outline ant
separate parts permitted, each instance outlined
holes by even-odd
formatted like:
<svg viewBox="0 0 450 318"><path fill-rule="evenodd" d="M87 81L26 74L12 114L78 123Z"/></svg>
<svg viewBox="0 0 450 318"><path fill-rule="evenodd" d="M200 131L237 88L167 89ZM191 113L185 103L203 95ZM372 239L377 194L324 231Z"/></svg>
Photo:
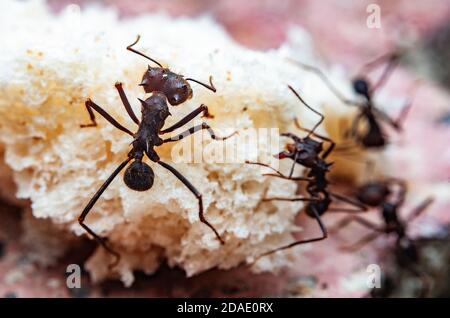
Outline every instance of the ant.
<svg viewBox="0 0 450 318"><path fill-rule="evenodd" d="M132 132L120 124L101 107L88 98L85 104L91 118L92 123L81 127L89 127L96 126L93 109L116 128L128 134L133 138L132 147L126 159L118 166L94 195L84 209L78 219L79 224L102 246L115 257L115 262L110 266L114 267L120 261L120 255L107 245L106 239L98 235L84 223L86 217L99 198L117 175L131 162L125 171L123 178L125 185L134 191L145 191L150 189L153 185L155 175L152 168L143 161L144 154L152 161L167 169L187 187L198 200L199 208L199 219L213 231L220 243L225 243L217 231L204 217L202 195L183 175L174 168L161 160L154 148L170 142L175 142L198 131L207 130L213 140L224 140L232 136L224 137L217 137L211 127L204 122L187 130L176 136L164 139L159 136L172 132L188 123L201 113L205 117L211 117L207 106L203 104L176 123L167 128L163 129L166 119L171 115L167 101L173 106L180 104L192 97L192 89L187 81L192 80L215 92L214 85L210 86L174 73L167 69L162 67L160 63L132 48L139 40L139 35L137 40L126 49L149 59L160 67L149 67L145 73L141 84L146 92L153 94L145 100L139 99L141 106L141 121L137 118L120 83L115 84L116 89L127 112L130 117L138 127L136 133Z"/></svg>
<svg viewBox="0 0 450 318"><path fill-rule="evenodd" d="M307 181L306 190L310 197L287 198L277 197L263 199L266 201L303 201L308 202L304 210L308 216L316 220L322 233L319 237L297 241L261 254L257 259L264 256L299 245L323 240L328 237L328 232L320 217L328 211L341 212L362 212L367 210L364 205L342 195L331 192L328 188L329 182L326 176L334 162L327 162L326 159L334 149L335 145L333 140L315 133L315 129L323 122L324 116L306 103L301 97L289 84L288 87L300 101L301 103L321 117L312 130L307 130L303 128L296 122L299 128L309 133L306 137L301 138L291 133L285 133L281 135L292 139L294 143L287 144L286 150L274 156L279 159L289 158L294 161L289 176L284 176L281 172L268 165L263 163L246 161L248 163L268 167L276 173L267 173L263 175L296 181ZM295 165L299 164L309 169L307 173L306 177L292 177ZM333 199L342 201L358 208L330 208ZM331 143L325 150L323 144L325 141ZM322 141L317 141L309 136L314 136Z"/></svg>
<svg viewBox="0 0 450 318"><path fill-rule="evenodd" d="M384 224L380 226L358 216L349 216L340 221L336 227L332 230L341 229L354 221L365 227L373 231L355 243L349 246L343 247L343 250L350 252L356 251L377 238L382 234L388 235L392 234L396 236L395 251L396 260L400 268L405 268L413 274L421 279L423 283L423 294L426 295L430 287L430 283L427 275L415 267L419 261L419 251L417 243L418 239L413 239L408 236L407 231L407 225L425 211L433 201L433 198L428 198L423 201L417 206L413 210L405 220L399 218L398 211L404 202L407 190L406 184L404 181L396 179L387 179L389 180L372 181L363 185L358 188L356 196L360 202L372 207L379 207ZM392 188L396 185L399 188L395 196Z"/></svg>
<svg viewBox="0 0 450 318"><path fill-rule="evenodd" d="M352 86L355 93L359 96L363 98L363 102L351 100L344 97L325 75L321 70L315 67L301 63L297 61L292 61L300 67L308 71L315 73L325 84L330 89L333 94L345 104L351 106L355 106L359 108L359 112L353 120L352 125L346 136L353 137L357 144L364 148L377 149L383 148L387 143L386 136L381 126L380 120L386 122L397 132L401 132L401 125L412 105L411 101L406 102L395 120L374 105L373 98L373 94L383 86L386 82L399 62L401 55L400 53L390 53L384 55L365 65L359 74L366 73L383 63L387 64L377 82L372 85L368 79L362 75L356 76L352 81ZM360 123L363 119L367 125L367 129L363 132L359 130Z"/></svg>

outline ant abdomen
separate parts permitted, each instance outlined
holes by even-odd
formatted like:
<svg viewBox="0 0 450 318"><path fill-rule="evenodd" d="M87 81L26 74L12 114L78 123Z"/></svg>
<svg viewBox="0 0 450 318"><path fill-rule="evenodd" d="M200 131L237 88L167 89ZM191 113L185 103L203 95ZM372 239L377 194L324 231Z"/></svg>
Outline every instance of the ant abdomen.
<svg viewBox="0 0 450 318"><path fill-rule="evenodd" d="M357 199L361 202L367 205L374 207L378 206L385 201L390 192L389 188L383 183L371 182L364 185L359 188L356 194Z"/></svg>
<svg viewBox="0 0 450 318"><path fill-rule="evenodd" d="M307 215L314 218L316 215L316 213L320 216L324 214L328 209L329 205L331 204L331 200L329 198L325 198L316 202L311 202L306 206L305 211Z"/></svg>
<svg viewBox="0 0 450 318"><path fill-rule="evenodd" d="M152 186L154 182L154 173L149 165L141 161L136 160L129 165L124 174L123 180L128 187L133 190L138 191L144 191L149 190Z"/></svg>
<svg viewBox="0 0 450 318"><path fill-rule="evenodd" d="M400 265L406 266L410 264L411 262L416 263L419 259L419 252L416 245L415 245L413 241L407 238L401 238L397 243L398 248L396 249L396 253L397 261L398 261Z"/></svg>
<svg viewBox="0 0 450 318"><path fill-rule="evenodd" d="M386 140L380 128L376 125L371 125L368 133L362 137L360 137L360 141L365 147L376 148L381 148L385 146L386 144Z"/></svg>

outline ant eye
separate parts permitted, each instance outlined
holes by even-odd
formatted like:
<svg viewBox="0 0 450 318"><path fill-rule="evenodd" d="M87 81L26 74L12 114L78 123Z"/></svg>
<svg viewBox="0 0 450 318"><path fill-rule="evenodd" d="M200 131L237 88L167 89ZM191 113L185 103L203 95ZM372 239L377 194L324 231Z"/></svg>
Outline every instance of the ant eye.
<svg viewBox="0 0 450 318"><path fill-rule="evenodd" d="M137 191L145 191L151 188L153 184L154 180L154 173L150 166L140 161L134 161L126 170L123 179L126 185L131 189Z"/></svg>

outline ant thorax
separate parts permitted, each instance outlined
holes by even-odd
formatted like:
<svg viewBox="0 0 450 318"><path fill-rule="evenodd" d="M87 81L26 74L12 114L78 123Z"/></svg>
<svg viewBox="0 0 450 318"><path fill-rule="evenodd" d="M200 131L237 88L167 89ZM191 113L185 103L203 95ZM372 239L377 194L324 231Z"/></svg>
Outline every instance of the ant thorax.
<svg viewBox="0 0 450 318"><path fill-rule="evenodd" d="M379 147L383 147L386 143L383 131L380 125L376 119L373 113L367 109L364 109L363 112L365 116L365 120L367 121L367 131L363 135L359 137L360 140L364 146L374 148Z"/></svg>
<svg viewBox="0 0 450 318"><path fill-rule="evenodd" d="M384 220L387 225L394 224L392 225L397 225L399 222L397 214L397 205L388 202L384 202L382 205L382 215Z"/></svg>
<svg viewBox="0 0 450 318"><path fill-rule="evenodd" d="M154 92L150 97L145 100L141 100L141 107L142 117L141 124L135 135L135 138L133 142L133 153L145 153L154 161L158 161L159 158L153 148L161 145L163 141L158 134L164 125L167 118L170 114L164 93L158 92Z"/></svg>
<svg viewBox="0 0 450 318"><path fill-rule="evenodd" d="M163 92L170 104L174 106L183 103L192 97L193 93L190 85L183 76L175 73L166 68L154 67L148 66L147 70L144 74L140 85L146 93L151 93L157 91Z"/></svg>
<svg viewBox="0 0 450 318"><path fill-rule="evenodd" d="M328 181L326 177L329 170L328 169L329 165L323 160L322 159L319 159L315 160L315 165L311 166L307 176L312 178L315 180L308 184L308 192L312 193L316 192L325 191L328 186Z"/></svg>
<svg viewBox="0 0 450 318"><path fill-rule="evenodd" d="M316 165L316 161L320 154L323 150L322 143L314 140L308 137L305 138L298 141L293 144L288 144L287 148L290 153L289 159L290 158L300 164L306 167L311 168Z"/></svg>

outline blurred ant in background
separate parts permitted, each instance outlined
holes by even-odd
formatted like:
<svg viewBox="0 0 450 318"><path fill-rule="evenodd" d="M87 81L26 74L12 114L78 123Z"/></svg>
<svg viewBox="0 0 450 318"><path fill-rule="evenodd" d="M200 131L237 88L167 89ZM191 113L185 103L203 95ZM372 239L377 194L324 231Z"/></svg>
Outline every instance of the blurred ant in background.
<svg viewBox="0 0 450 318"><path fill-rule="evenodd" d="M364 66L357 77L353 79L352 84L354 92L364 100L361 102L348 99L336 88L320 69L295 61L290 60L300 67L317 75L333 93L337 97L345 104L351 106L355 106L359 108L359 112L353 120L351 128L345 135L354 139L357 144L366 149L379 149L385 147L387 143L387 138L381 126L381 121L388 123L396 132L401 132L401 125L411 107L411 102L409 101L403 106L397 119L393 119L383 111L378 108L374 105L373 98L374 93L382 87L386 82L399 62L401 55L400 53L390 53L380 57ZM387 64L386 65L379 79L373 84L364 76L370 71L383 63ZM362 120L366 125L365 132L359 129Z"/></svg>
<svg viewBox="0 0 450 318"><path fill-rule="evenodd" d="M213 231L220 243L225 243L217 231L204 217L202 195L183 175L174 168L160 159L154 148L167 143L178 141L198 131L207 130L211 137L216 140L224 140L232 136L221 138L217 137L209 125L204 122L187 130L176 136L164 139L160 138L160 135L172 132L188 123L200 114L204 117L211 117L207 106L203 104L169 128L163 129L166 119L171 115L167 101L173 106L181 104L192 97L192 89L187 81L194 81L215 92L214 86L201 83L197 81L172 72L156 61L132 48L139 41L139 35L137 40L126 49L145 57L155 63L160 67L148 67L141 83L146 93L153 93L150 97L144 100L139 99L141 104L141 121L137 118L126 96L121 83L116 83L116 88L127 112L130 117L137 126L137 131L133 133L119 123L102 108L89 99L85 103L91 119L92 123L81 127L92 127L97 125L93 110L97 112L116 128L130 135L133 139L132 148L128 154L127 159L120 164L95 194L83 210L78 220L80 225L102 246L115 257L115 262L110 266L114 267L120 261L120 255L106 244L106 238L100 237L83 222L99 198L117 175L132 161L125 171L123 179L128 188L137 191L147 191L153 186L154 178L154 173L151 167L142 161L144 154L152 161L167 169L185 185L194 195L198 201L199 207L199 219Z"/></svg>
<svg viewBox="0 0 450 318"><path fill-rule="evenodd" d="M407 218L403 220L399 216L399 209L404 203L407 190L406 184L403 180L395 179L386 179L388 180L372 181L364 184L357 189L356 198L362 203L371 207L378 207L384 224L381 226L359 216L347 216L329 231L334 232L343 228L354 222L355 222L373 231L351 245L341 248L348 252L353 252L358 250L381 235L394 235L396 239L394 248L396 261L399 267L407 270L417 277L421 279L423 286L421 296L426 296L430 289L431 280L418 266L420 255L417 243L420 239L413 239L408 236L407 231L407 225L426 210L433 201L433 198L428 198L414 208ZM393 191L396 186L398 191Z"/></svg>
<svg viewBox="0 0 450 318"><path fill-rule="evenodd" d="M284 175L279 171L268 165L263 163L246 161L248 163L268 167L276 173L268 173L263 175L271 176L294 181L307 181L306 190L310 197L285 198L279 197L267 198L263 201L303 201L307 202L305 209L306 214L310 217L316 220L322 233L319 237L303 240L298 240L287 245L272 250L262 254L257 259L264 256L302 244L309 243L326 239L328 235L327 229L320 217L328 211L341 212L361 212L366 211L365 205L344 196L330 191L328 187L329 183L327 179L327 175L333 163L325 161L333 150L335 143L329 138L316 134L315 129L324 121L324 116L320 113L309 106L291 86L287 86L301 102L305 106L321 117L319 121L311 131L307 130L298 126L302 130L308 131L308 136L301 138L291 133L285 133L281 135L292 139L295 142L286 145L287 150L282 152L274 157L281 159L289 158L294 161L292 167L288 176ZM308 169L306 173L306 177L292 177L296 163ZM357 208L329 208L334 199L347 203ZM324 150L323 143L325 141L331 144ZM310 136L316 137L322 141L317 141Z"/></svg>

